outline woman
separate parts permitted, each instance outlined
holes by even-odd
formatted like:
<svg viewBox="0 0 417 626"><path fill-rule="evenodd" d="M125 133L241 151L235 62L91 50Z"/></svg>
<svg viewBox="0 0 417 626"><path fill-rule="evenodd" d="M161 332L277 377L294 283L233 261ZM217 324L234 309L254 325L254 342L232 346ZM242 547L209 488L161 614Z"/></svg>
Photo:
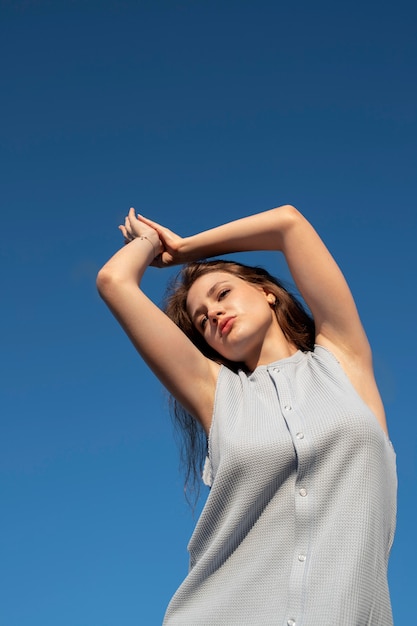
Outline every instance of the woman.
<svg viewBox="0 0 417 626"><path fill-rule="evenodd" d="M387 581L387 562L394 534L396 486L395 455L388 439L384 410L374 377L371 351L346 280L311 224L292 206L282 206L183 239L131 209L121 229L127 244L99 271L98 290L148 364L180 405L206 433L209 443L209 460L206 475L212 488L190 542L190 572L169 604L164 621L165 626L221 625L226 626L389 626L392 620ZM294 280L312 314L314 324L295 301L267 273L226 263L190 264L167 309L174 322L145 296L138 285L148 265L167 266L249 249L282 251Z"/></svg>

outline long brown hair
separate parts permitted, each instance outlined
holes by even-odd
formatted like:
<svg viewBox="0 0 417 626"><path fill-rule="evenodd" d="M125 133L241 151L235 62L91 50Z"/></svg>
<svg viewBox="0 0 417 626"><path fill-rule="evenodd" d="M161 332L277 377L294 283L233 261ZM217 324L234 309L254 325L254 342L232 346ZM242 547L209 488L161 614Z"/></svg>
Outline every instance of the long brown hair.
<svg viewBox="0 0 417 626"><path fill-rule="evenodd" d="M260 286L277 297L274 309L278 322L287 340L303 351L313 350L315 335L314 321L298 299L284 287L282 283L263 268L258 266L252 267L234 261L212 260L186 264L168 287L164 309L166 313L183 331L205 356L234 370L245 369L245 364L228 361L206 343L202 335L194 326L187 310L187 298L190 287L199 277L212 272L226 272L250 283ZM207 450L207 438L201 425L172 397L170 406L175 425L182 436L181 459L185 472L185 493L195 489L195 497L198 497L202 469Z"/></svg>

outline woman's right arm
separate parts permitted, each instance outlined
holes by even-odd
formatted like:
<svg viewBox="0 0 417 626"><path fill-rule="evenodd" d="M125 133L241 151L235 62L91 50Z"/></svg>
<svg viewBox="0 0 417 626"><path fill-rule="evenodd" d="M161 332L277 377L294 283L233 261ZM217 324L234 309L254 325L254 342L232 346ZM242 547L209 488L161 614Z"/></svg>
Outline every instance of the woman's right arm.
<svg viewBox="0 0 417 626"><path fill-rule="evenodd" d="M154 260L156 253L162 253L162 246L157 232L152 228L137 221L131 209L129 217L135 228L130 231L129 243L122 248L103 266L97 277L97 286L99 293L123 328L142 357L172 395L193 415L198 419L207 432L210 426L216 382L219 366L205 357L186 336L140 289L140 281L146 269Z"/></svg>

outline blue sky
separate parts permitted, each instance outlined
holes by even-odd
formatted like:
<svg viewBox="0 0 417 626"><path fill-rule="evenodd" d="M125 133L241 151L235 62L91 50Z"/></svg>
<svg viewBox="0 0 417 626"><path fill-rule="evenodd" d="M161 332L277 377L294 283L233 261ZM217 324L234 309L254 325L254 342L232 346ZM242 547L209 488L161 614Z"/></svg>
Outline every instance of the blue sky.
<svg viewBox="0 0 417 626"><path fill-rule="evenodd" d="M416 528L416 505L413 497L417 476L415 403L414 399L417 301L415 290L416 230L417 10L414 1L368 2L188 1L1 1L0 6L1 86L1 285L0 488L1 505L0 564L0 626L124 626L160 624L167 603L187 570L186 544L195 522L185 499L165 393L141 361L97 295L94 282L97 270L122 243L117 227L130 206L184 235L285 203L295 204L315 225L348 277L374 350L376 370L397 455L400 486L398 528L389 570L395 622L410 624L414 616L416 546L410 539ZM149 269L144 288L159 303L172 270ZM279 255L250 253L236 258L262 264L285 279L289 278Z"/></svg>

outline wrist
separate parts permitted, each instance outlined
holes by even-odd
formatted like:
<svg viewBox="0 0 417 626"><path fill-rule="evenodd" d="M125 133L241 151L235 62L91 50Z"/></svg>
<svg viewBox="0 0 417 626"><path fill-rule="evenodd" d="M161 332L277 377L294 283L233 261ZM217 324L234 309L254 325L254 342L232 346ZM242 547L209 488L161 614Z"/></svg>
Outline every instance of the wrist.
<svg viewBox="0 0 417 626"><path fill-rule="evenodd" d="M136 238L144 242L148 242L148 244L152 247L153 251L153 259L160 254L160 242L158 237L158 243L154 242L155 238L151 238L151 236L143 235L141 235Z"/></svg>
<svg viewBox="0 0 417 626"><path fill-rule="evenodd" d="M176 251L177 260L179 264L190 262L196 260L195 250L195 246L193 246L193 242L194 236L191 236L182 238L180 242Z"/></svg>

